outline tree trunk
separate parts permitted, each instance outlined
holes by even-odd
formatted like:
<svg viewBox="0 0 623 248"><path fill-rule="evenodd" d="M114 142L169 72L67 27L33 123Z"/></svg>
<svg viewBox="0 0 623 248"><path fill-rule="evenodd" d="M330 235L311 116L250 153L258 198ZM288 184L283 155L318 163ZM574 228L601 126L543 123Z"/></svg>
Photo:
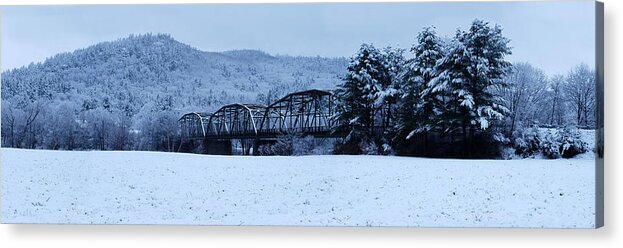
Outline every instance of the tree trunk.
<svg viewBox="0 0 623 248"><path fill-rule="evenodd" d="M423 135L424 133L424 153L426 156L430 156L429 141L428 136L428 132L424 132Z"/></svg>
<svg viewBox="0 0 623 248"><path fill-rule="evenodd" d="M474 148L475 132L475 128L472 126L470 129L470 135L469 140L470 138L470 144L468 148L469 149L468 153L471 158L473 156L473 152L472 149Z"/></svg>
<svg viewBox="0 0 623 248"><path fill-rule="evenodd" d="M463 146L463 157L466 158L468 157L468 153L467 152L469 143L468 142L467 127L466 120L463 120L462 125Z"/></svg>

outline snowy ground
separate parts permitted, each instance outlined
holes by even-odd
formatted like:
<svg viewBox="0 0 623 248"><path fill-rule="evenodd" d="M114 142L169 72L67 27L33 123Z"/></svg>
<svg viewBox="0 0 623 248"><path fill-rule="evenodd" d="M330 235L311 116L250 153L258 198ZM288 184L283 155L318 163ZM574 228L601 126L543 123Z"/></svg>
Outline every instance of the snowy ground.
<svg viewBox="0 0 623 248"><path fill-rule="evenodd" d="M2 148L2 223L98 223L123 224L271 225L471 227L594 227L594 160L589 158L548 160L527 159L523 160L453 160L374 156L241 157L143 152L77 152L9 149Z"/></svg>

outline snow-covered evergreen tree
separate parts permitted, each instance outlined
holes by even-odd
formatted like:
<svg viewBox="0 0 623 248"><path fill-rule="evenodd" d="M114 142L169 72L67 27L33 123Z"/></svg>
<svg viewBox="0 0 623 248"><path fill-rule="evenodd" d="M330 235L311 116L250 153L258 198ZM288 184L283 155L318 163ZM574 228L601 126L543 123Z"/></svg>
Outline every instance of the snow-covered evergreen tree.
<svg viewBox="0 0 623 248"><path fill-rule="evenodd" d="M494 89L498 87L507 87L504 78L510 71L511 63L504 59L505 55L511 54L511 49L507 44L511 41L502 35L502 28L497 25L490 27L488 23L481 20L475 20L468 31L458 31L447 55L438 62L436 68L439 72L439 76L432 80L429 84L432 92L437 93L441 92L450 94L452 98L449 106L446 106L446 112L440 120L451 128L447 130L452 134L459 132L463 141L463 156L471 156L476 132L489 132L493 121L504 119L509 110L504 106L504 99L494 93Z"/></svg>
<svg viewBox="0 0 623 248"><path fill-rule="evenodd" d="M443 111L443 96L438 92L432 92L427 86L437 75L435 68L436 62L444 56L444 48L443 43L436 33L434 27L426 27L417 35L417 41L410 50L414 56L412 59L408 60L404 70L404 79L402 82L402 94L399 103L399 108L396 126L398 132L394 140L396 143L403 143L410 139L417 133L426 133L437 127L435 115ZM428 143L426 139L424 142Z"/></svg>
<svg viewBox="0 0 623 248"><path fill-rule="evenodd" d="M405 60L404 55L404 50L399 48L386 47L381 52L383 59L383 68L385 77L380 80L376 87L377 87L375 99L375 107L377 110L377 125L385 127L391 127L395 117L397 99L399 98L401 91L402 72L404 67Z"/></svg>
<svg viewBox="0 0 623 248"><path fill-rule="evenodd" d="M396 134L395 125L399 106L398 105L398 101L402 93L402 88L403 74L405 62L404 53L404 49L388 47L387 47L382 50L384 68L387 74L387 80L380 84L380 89L377 93L375 106L376 112L375 122L378 127L383 128L383 134L379 143L383 148L381 152L387 154L392 152L392 140Z"/></svg>
<svg viewBox="0 0 623 248"><path fill-rule="evenodd" d="M362 143L368 143L373 141L374 135L376 104L375 104L384 85L388 85L390 79L385 66L385 58L381 52L372 45L366 44L362 44L358 52L351 58L351 62L347 68L348 73L343 82L336 90L336 96L338 101L336 119L340 124L337 128L348 132L345 142L340 150L346 153L361 153Z"/></svg>

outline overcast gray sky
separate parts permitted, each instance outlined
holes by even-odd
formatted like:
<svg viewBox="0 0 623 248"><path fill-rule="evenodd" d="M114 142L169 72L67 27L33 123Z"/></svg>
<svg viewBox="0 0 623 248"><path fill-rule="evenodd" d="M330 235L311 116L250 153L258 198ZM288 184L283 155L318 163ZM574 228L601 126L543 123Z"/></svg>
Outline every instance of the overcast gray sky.
<svg viewBox="0 0 623 248"><path fill-rule="evenodd" d="M585 63L594 68L594 1L517 2L472 2L352 4L263 4L143 5L55 6L4 6L0 7L1 19L1 49L2 71L41 61L59 52L68 52L104 41L112 41L132 34L149 33L168 33L179 41L205 51L220 51L236 49L259 49L272 54L304 55L311 56L351 56L358 48L361 43L372 43L377 46L410 47L419 31L425 26L436 25L440 35L449 37L453 36L457 28L466 29L476 17L502 26L504 35L510 39L514 54L507 58L512 62L527 61L543 69L547 74L564 73L579 63Z"/></svg>

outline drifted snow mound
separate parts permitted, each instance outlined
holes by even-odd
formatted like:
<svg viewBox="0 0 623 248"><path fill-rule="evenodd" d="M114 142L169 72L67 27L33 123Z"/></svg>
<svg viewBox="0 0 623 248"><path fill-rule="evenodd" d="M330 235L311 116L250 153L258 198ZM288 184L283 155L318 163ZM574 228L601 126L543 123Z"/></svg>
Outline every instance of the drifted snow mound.
<svg viewBox="0 0 623 248"><path fill-rule="evenodd" d="M147 152L87 152L2 149L2 223L180 224L227 225L395 226L449 227L594 227L594 190L594 159L523 160L460 160L381 156L331 156L263 157L217 156Z"/></svg>

